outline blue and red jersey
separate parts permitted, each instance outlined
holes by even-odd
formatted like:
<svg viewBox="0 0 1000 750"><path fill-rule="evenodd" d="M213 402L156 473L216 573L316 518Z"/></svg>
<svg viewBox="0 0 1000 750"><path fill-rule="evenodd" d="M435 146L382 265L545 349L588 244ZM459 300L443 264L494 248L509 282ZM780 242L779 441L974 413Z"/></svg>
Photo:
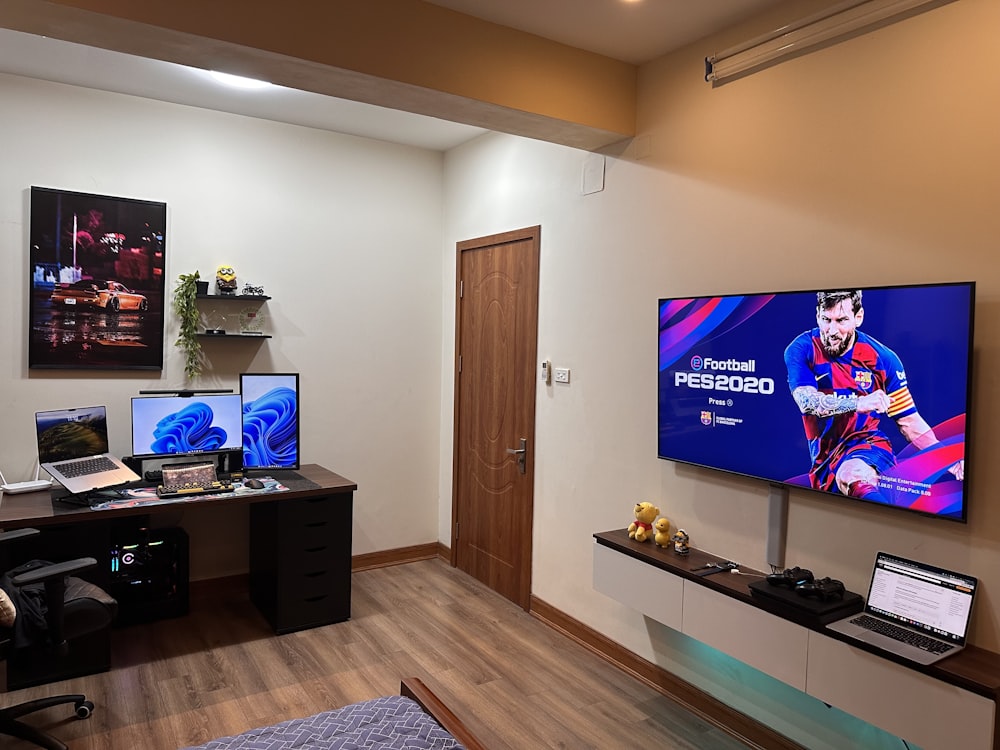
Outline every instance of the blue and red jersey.
<svg viewBox="0 0 1000 750"><path fill-rule="evenodd" d="M838 357L830 357L822 347L818 327L797 336L784 351L789 385L792 391L801 386L811 386L826 394L865 396L881 389L891 398L887 416L896 419L915 413L916 408L907 386L906 375L899 357L890 349L875 339L857 330L854 345ZM826 417L804 414L802 418L812 460L810 479L813 488L836 491L835 476L839 465L850 456L861 458L881 472L895 463L891 442L879 428L879 414L851 412Z"/></svg>

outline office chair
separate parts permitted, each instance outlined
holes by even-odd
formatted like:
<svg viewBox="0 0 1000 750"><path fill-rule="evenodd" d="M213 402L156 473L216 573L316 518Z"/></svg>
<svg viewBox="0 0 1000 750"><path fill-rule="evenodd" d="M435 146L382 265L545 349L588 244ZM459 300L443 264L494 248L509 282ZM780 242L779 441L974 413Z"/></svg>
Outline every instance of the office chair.
<svg viewBox="0 0 1000 750"><path fill-rule="evenodd" d="M116 615L117 603L98 586L69 575L96 566L96 559L81 558L59 563L34 563L14 569L0 579L0 586L8 595L11 604L0 607L0 620L11 624L7 627L0 627L0 659L8 660L18 649L42 650L63 658L68 652L70 640L108 628ZM47 750L67 750L67 746L56 738L19 720L24 715L56 705L73 704L78 718L84 719L91 715L94 705L82 693L47 697L0 709L0 734L20 738ZM0 533L0 545L11 540L38 534L34 528Z"/></svg>

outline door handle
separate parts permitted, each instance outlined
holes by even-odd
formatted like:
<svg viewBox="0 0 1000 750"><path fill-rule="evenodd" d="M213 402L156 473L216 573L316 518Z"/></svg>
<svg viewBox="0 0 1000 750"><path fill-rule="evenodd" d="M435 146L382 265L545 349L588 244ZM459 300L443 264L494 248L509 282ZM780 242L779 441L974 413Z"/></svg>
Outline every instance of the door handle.
<svg viewBox="0 0 1000 750"><path fill-rule="evenodd" d="M519 472L522 475L526 473L526 465L527 439L521 437L520 442L520 449L508 448L506 450L506 454L515 455Z"/></svg>

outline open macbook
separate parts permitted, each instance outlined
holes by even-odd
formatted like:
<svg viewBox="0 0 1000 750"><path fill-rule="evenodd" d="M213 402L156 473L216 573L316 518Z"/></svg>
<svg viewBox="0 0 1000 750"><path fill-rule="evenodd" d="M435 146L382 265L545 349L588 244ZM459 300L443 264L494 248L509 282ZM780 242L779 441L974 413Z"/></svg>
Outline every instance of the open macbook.
<svg viewBox="0 0 1000 750"><path fill-rule="evenodd" d="M37 412L35 416L39 461L42 468L74 495L121 485L141 478L109 452L106 410L104 406L88 407Z"/></svg>
<svg viewBox="0 0 1000 750"><path fill-rule="evenodd" d="M974 577L907 559L880 551L876 557L868 594L863 612L828 624L828 628L920 664L930 664L953 654L965 647L978 580Z"/></svg>

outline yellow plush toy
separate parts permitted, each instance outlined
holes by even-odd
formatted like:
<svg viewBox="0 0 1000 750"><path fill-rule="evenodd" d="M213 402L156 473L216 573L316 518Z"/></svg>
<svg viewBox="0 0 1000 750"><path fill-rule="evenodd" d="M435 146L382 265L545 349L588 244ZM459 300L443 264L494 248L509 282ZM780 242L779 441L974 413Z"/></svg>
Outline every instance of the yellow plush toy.
<svg viewBox="0 0 1000 750"><path fill-rule="evenodd" d="M635 519L628 527L628 537L639 542L645 542L650 536L650 532L653 527L653 523L659 513L659 509L651 503L647 502L639 502L634 507L634 513Z"/></svg>
<svg viewBox="0 0 1000 750"><path fill-rule="evenodd" d="M670 534L670 521L665 517L660 517L655 521L654 526L655 531L654 540L657 547L668 547L672 545L673 540Z"/></svg>

